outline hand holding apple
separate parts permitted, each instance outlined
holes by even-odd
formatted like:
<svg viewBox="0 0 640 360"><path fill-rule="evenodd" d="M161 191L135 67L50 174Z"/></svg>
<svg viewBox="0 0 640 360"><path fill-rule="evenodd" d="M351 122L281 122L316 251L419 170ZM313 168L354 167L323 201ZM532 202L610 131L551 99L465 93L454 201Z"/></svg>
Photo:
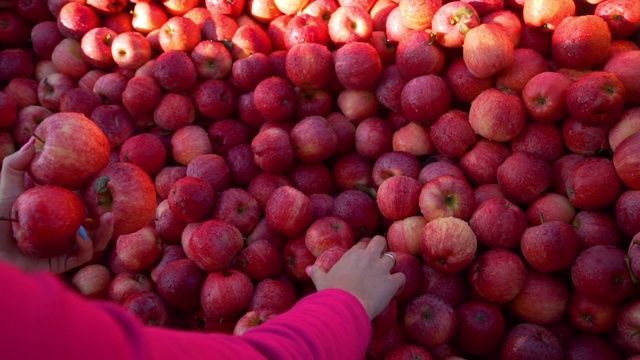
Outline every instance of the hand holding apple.
<svg viewBox="0 0 640 360"><path fill-rule="evenodd" d="M104 214L100 219L100 224L91 240L83 226L75 233L73 238L74 244L70 251L48 258L40 258L27 255L21 251L13 236L12 226L18 225L12 219L12 208L16 200L24 191L24 173L35 152L35 139L31 138L19 151L6 157L3 162L0 177L0 218L8 221L0 221L0 258L12 262L24 270L32 271L47 270L57 273L61 273L79 266L91 260L95 252L105 250L113 231L113 216L109 213ZM52 242L57 239L51 238Z"/></svg>

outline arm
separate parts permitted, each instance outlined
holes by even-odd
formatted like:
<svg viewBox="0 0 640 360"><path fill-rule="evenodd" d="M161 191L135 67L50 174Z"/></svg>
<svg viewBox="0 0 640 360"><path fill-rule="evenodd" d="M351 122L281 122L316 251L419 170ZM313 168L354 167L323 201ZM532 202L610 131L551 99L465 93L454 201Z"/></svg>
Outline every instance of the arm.
<svg viewBox="0 0 640 360"><path fill-rule="evenodd" d="M0 351L4 358L39 358L44 357L74 359L209 359L215 358L222 359L362 359L371 334L369 316L357 298L343 290L329 289L315 293L301 300L289 311L250 331L241 337L228 335L200 333L147 327L116 305L104 302L91 302L70 290L53 275L41 273L28 275L5 263L0 263L0 318L2 322L0 329Z"/></svg>

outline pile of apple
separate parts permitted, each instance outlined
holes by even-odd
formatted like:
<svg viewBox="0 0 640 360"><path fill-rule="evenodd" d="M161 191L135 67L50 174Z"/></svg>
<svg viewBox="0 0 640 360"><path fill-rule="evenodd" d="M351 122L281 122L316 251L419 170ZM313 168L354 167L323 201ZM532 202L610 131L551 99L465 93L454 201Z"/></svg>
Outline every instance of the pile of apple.
<svg viewBox="0 0 640 360"><path fill-rule="evenodd" d="M109 246L88 264L62 275L83 296L116 302L151 325L210 332L243 333L292 307L298 299L316 290L304 270L314 263L328 270L353 243L384 234L408 282L376 320L367 355L372 359L441 359L466 358L605 359L640 358L640 82L640 0L129 0L0 0L0 159L35 136L37 150L25 177L27 190L14 205L14 236L23 253L47 258L74 250L74 233L82 223L93 232L102 214L113 213L115 232Z"/></svg>

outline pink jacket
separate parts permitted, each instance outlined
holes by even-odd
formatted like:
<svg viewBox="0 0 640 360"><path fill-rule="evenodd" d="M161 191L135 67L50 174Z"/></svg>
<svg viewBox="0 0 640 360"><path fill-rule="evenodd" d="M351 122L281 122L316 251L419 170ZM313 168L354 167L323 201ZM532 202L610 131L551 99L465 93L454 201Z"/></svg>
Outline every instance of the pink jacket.
<svg viewBox="0 0 640 360"><path fill-rule="evenodd" d="M6 263L0 263L0 359L107 359L111 360L142 359L317 359L364 359L372 328L365 310L355 297L343 290L329 289L312 294L302 299L288 312L280 315L241 336L192 332L145 326L133 316L114 304L104 301L89 301L70 289L53 275L44 273L26 274Z"/></svg>

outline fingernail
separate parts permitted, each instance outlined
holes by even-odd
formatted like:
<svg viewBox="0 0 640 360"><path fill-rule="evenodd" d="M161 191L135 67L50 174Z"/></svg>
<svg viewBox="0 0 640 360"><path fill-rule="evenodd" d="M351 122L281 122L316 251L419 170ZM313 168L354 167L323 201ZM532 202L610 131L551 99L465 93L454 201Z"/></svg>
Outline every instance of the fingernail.
<svg viewBox="0 0 640 360"><path fill-rule="evenodd" d="M78 231L82 239L88 239L88 235L86 229L85 230L84 226L80 226L79 230Z"/></svg>
<svg viewBox="0 0 640 360"><path fill-rule="evenodd" d="M28 141L18 150L21 152L22 152L26 151L29 147L33 145L35 141L35 139L32 135L32 137L30 137Z"/></svg>
<svg viewBox="0 0 640 360"><path fill-rule="evenodd" d="M311 276L312 266L307 266L305 269L306 274L309 276Z"/></svg>
<svg viewBox="0 0 640 360"><path fill-rule="evenodd" d="M107 213L106 216L107 216L106 223L110 226L114 224L114 217L112 213Z"/></svg>

